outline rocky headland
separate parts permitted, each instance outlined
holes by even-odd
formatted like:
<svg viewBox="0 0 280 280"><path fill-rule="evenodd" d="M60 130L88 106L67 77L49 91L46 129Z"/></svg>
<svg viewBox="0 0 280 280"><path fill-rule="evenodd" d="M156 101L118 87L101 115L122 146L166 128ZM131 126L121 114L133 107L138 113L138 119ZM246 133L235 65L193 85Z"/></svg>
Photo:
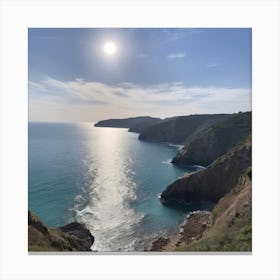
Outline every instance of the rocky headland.
<svg viewBox="0 0 280 280"><path fill-rule="evenodd" d="M162 121L160 118L155 118L147 116L143 116L139 117L135 117L123 119L113 119L103 120L98 122L93 126L98 127L109 127L124 128L128 128L130 132L134 132L141 133L145 128L153 125Z"/></svg>
<svg viewBox="0 0 280 280"><path fill-rule="evenodd" d="M44 225L42 221L37 217L29 210L28 213L28 251L35 251L39 252L52 251L91 251L90 247L91 247L94 241L94 238L88 229L83 225L79 223L75 222L66 225L61 227L55 228L51 228Z"/></svg>
<svg viewBox="0 0 280 280"><path fill-rule="evenodd" d="M252 155L251 122L251 112L233 114L194 115L174 117L161 120L147 126L143 125L138 131L140 140L156 142L162 142L185 145L173 159L171 163L182 166L201 165L207 168L183 176L168 186L161 194L161 202L169 207L176 207L195 202L210 201L216 204L212 211L196 211L189 213L184 222L172 236L161 236L152 241L151 251L252 251L252 245L252 210L251 206L252 200L251 159Z"/></svg>
<svg viewBox="0 0 280 280"><path fill-rule="evenodd" d="M226 119L217 123L216 123L207 129L205 129L198 134L196 136L192 141L185 145L177 155L173 158L172 163L182 166L186 166L195 164L198 165L207 166L220 156L222 155L242 141L251 133L251 112L246 112L232 115Z"/></svg>
<svg viewBox="0 0 280 280"><path fill-rule="evenodd" d="M245 173L239 177L238 181L231 191L221 198L211 212L205 211L195 211L190 213L185 220L176 233L171 236L165 237L163 236L156 239L152 242L151 251L228 251L233 252L248 251L252 251L252 190L251 167Z"/></svg>
<svg viewBox="0 0 280 280"><path fill-rule="evenodd" d="M167 187L161 194L161 201L166 204L183 204L203 200L208 200L216 202L230 191L236 184L239 178L251 165L251 138L249 135L245 140L230 150L225 154L216 159L214 162L205 169L197 172L188 174L178 179Z"/></svg>
<svg viewBox="0 0 280 280"><path fill-rule="evenodd" d="M147 127L140 133L139 138L140 140L154 142L161 142L175 144L183 145L187 144L193 140L203 130L208 128L217 123L226 119L232 115L226 114L208 114L200 115L196 114L198 115L180 116L171 118L167 118L153 125Z"/></svg>

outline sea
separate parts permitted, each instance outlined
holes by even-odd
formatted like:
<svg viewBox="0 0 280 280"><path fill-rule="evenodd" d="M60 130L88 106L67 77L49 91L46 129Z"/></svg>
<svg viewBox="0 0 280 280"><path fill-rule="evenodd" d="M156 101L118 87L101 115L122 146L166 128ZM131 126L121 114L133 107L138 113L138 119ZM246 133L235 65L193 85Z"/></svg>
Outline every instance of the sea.
<svg viewBox="0 0 280 280"><path fill-rule="evenodd" d="M28 132L28 206L47 226L54 227L63 225L73 221L84 223L94 236L95 241L91 249L98 252L131 252L148 250L152 240L157 236L168 234L174 231L183 220L188 212L198 209L206 209L212 206L205 204L192 204L179 208L167 207L160 202L160 193L171 183L179 177L200 167L179 168L171 164L171 160L179 150L179 146L162 143L155 143L140 141L137 133L128 132L128 129L95 127L93 123L40 123L30 122Z"/></svg>

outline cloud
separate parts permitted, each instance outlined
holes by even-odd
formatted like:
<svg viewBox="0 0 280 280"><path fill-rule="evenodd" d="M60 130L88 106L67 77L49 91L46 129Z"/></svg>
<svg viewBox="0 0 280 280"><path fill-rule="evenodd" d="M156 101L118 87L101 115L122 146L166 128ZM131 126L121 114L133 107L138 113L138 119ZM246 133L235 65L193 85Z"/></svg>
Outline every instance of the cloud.
<svg viewBox="0 0 280 280"><path fill-rule="evenodd" d="M209 64L206 64L206 67L209 68L214 68L218 66L219 66L219 64L213 63Z"/></svg>
<svg viewBox="0 0 280 280"><path fill-rule="evenodd" d="M195 28L181 28L177 29L163 29L162 31L165 36L164 40L161 42L166 43L171 43L185 38L191 36L203 33L205 32L205 29Z"/></svg>
<svg viewBox="0 0 280 280"><path fill-rule="evenodd" d="M187 33L186 34L187 29L180 29L182 30L177 29L171 30L173 29L163 29L163 34L167 35L166 36L165 42L170 42L179 40L185 38Z"/></svg>
<svg viewBox="0 0 280 280"><path fill-rule="evenodd" d="M115 92L115 95L122 97L128 97L128 95L122 92Z"/></svg>
<svg viewBox="0 0 280 280"><path fill-rule="evenodd" d="M171 59L178 59L183 58L187 55L185 53L181 52L177 53L173 53L169 54L168 55L167 57Z"/></svg>
<svg viewBox="0 0 280 280"><path fill-rule="evenodd" d="M251 89L247 88L228 88L206 87L188 87L181 82L160 84L145 86L127 82L121 83L116 85L112 85L79 79L68 81L58 80L49 77L39 82L29 81L29 92L30 114L31 119L38 119L40 114L65 121L78 118L79 121L86 121L117 117L124 117L142 115L149 115L163 117L178 115L186 115L194 113L226 113L251 110Z"/></svg>

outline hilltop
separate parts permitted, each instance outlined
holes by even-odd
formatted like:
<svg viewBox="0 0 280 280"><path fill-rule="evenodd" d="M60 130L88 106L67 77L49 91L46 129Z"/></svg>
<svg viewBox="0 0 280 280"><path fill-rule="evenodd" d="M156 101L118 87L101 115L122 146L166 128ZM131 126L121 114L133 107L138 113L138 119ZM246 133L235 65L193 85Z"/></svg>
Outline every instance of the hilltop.
<svg viewBox="0 0 280 280"><path fill-rule="evenodd" d="M251 112L242 113L234 114L222 121L216 123L207 129L202 130L201 132L197 134L195 138L183 147L179 153L173 158L172 163L182 166L191 165L199 165L206 166L212 163L217 158L225 153L236 145L241 142L247 137L251 134Z"/></svg>

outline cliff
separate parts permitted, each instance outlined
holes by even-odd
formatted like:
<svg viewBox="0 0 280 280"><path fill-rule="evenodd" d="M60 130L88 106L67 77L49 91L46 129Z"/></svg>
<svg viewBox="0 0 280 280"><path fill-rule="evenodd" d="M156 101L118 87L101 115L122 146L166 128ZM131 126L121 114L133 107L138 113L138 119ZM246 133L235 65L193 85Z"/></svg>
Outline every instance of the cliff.
<svg viewBox="0 0 280 280"><path fill-rule="evenodd" d="M28 251L42 251L40 252L49 251L91 251L90 248L94 241L94 237L93 237L88 229L83 225L79 223L71 223L61 227L57 228L52 228L48 227L42 223L38 217L36 217L29 209L28 214Z"/></svg>
<svg viewBox="0 0 280 280"><path fill-rule="evenodd" d="M139 133L144 129L147 127L157 123L161 121L161 119L159 118L155 118L147 116L142 116L144 117L138 117L122 119L112 119L104 120L100 121L95 124L96 127L108 127L125 128L129 128L129 131L133 132L137 132Z"/></svg>
<svg viewBox="0 0 280 280"><path fill-rule="evenodd" d="M180 152L173 158L172 163L182 166L191 165L198 165L207 166L213 162L217 158L225 153L247 137L251 132L251 112L242 113L234 114L225 120L215 124L208 128L200 132L189 144L182 148Z"/></svg>
<svg viewBox="0 0 280 280"><path fill-rule="evenodd" d="M205 230L199 238L196 238L188 244L184 243L178 246L177 250L190 251L252 251L252 193L251 170L249 169L247 173L241 176L236 186L225 196L220 200L212 211L211 215L212 223L211 227Z"/></svg>
<svg viewBox="0 0 280 280"><path fill-rule="evenodd" d="M250 166L245 173L240 176L236 184L229 193L222 197L211 212L205 211L194 211L189 214L184 222L176 233L169 237L160 237L152 243L151 251L231 251L252 251L252 191L251 170Z"/></svg>
<svg viewBox="0 0 280 280"><path fill-rule="evenodd" d="M140 140L156 142L165 142L175 144L186 144L190 142L195 138L198 133L207 128L213 125L218 122L223 121L231 115L225 114L206 114L204 115L196 115L182 116L171 118L166 119L156 124L147 127L140 133L139 138Z"/></svg>
<svg viewBox="0 0 280 280"><path fill-rule="evenodd" d="M233 148L228 152L217 159L205 169L194 173L188 174L178 179L166 188L161 195L161 201L166 204L182 204L197 201L208 200L216 202L233 188L237 183L238 179L247 169L251 164L251 137L249 136L244 141Z"/></svg>

